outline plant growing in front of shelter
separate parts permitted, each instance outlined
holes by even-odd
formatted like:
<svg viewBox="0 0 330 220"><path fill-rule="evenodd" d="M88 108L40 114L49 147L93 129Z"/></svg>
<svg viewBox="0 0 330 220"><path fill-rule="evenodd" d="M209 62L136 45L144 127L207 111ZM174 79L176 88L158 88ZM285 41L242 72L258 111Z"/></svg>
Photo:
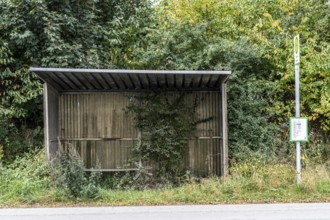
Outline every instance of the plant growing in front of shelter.
<svg viewBox="0 0 330 220"><path fill-rule="evenodd" d="M56 156L52 162L52 173L55 180L59 186L63 188L65 192L74 197L78 197L82 195L83 190L83 186L86 185L87 181L85 177L85 174L83 162L80 158L77 152L71 146L66 149L61 149Z"/></svg>
<svg viewBox="0 0 330 220"><path fill-rule="evenodd" d="M87 177L84 164L77 151L71 146L66 146L65 148L61 149L53 160L51 164L51 172L54 179L58 186L62 188L68 195L74 198L78 198L85 197L92 199L97 198L99 188L99 184L101 177L101 172L97 171L93 171L87 179Z"/></svg>
<svg viewBox="0 0 330 220"><path fill-rule="evenodd" d="M141 161L142 164L151 162L156 169L156 173L155 177L162 182L178 183L179 177L183 175L185 170L184 163L184 159L187 148L188 138L193 134L196 129L196 125L200 122L196 109L199 100L196 98L188 99L186 93L183 92L178 95L167 93L158 93L154 92L143 95L133 100L126 109L126 111L135 114L135 126L142 132L138 142L133 149L133 156L135 161Z"/></svg>

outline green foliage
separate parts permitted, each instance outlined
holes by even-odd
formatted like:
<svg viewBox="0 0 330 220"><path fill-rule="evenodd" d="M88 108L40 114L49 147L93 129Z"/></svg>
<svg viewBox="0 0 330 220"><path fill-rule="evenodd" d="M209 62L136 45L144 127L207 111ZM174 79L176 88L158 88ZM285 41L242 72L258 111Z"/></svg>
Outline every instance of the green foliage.
<svg viewBox="0 0 330 220"><path fill-rule="evenodd" d="M20 1L14 0L9 1L1 1L0 6L2 13L1 27L0 34L1 40L8 45L9 52L5 54L13 55L6 59L12 58L15 62L10 67L17 69L23 66L37 65L47 67L113 67L113 63L109 55L107 50L114 46L108 43L116 39L117 31L122 28L122 24L132 17L138 17L139 9L143 7L147 7L147 1L133 1L129 0L119 1L82 1L71 0L43 1L25 0L23 5ZM20 66L16 63L18 60L21 64Z"/></svg>
<svg viewBox="0 0 330 220"><path fill-rule="evenodd" d="M227 51L217 49L222 56L215 56L218 66L225 66L234 71L228 83L228 106L230 150L231 158L243 160L244 156L240 150L259 152L267 160L287 154L287 159L291 157L291 151L287 148L288 117L292 116L294 111L294 81L293 58L293 35L300 34L301 41L301 106L302 116L309 116L310 123L320 140L329 137L329 96L330 92L329 61L329 31L330 17L328 12L330 5L325 0L281 1L252 1L248 0L218 1L205 0L189 1L166 0L161 3L159 10L161 15L159 19L161 26L165 29L170 29L175 26L183 23L191 27L186 32L181 30L183 37L176 35L176 31L170 30L175 42L180 46L178 51L173 53L174 57L182 52L188 53L185 48L199 48L199 42L193 42L197 46L185 47L181 42L189 42L191 38L199 39L199 35L193 27L198 27L203 33L204 49L220 38L229 47ZM206 56L199 56L199 52L194 51L198 60L208 60ZM172 37L164 35L164 42ZM203 68L212 69L213 65L208 65ZM236 60L232 62L228 66L228 60ZM179 64L185 63L178 58ZM235 47L229 45L236 45L236 50L230 49ZM192 33L191 37L185 33ZM162 48L168 49L165 44Z"/></svg>
<svg viewBox="0 0 330 220"><path fill-rule="evenodd" d="M79 155L73 147L69 146L67 148L61 149L51 163L52 173L54 180L58 185L61 188L70 196L77 199L85 196L88 198L95 199L98 195L99 185L101 177L101 172L97 171L92 171L88 179L87 178L84 165Z"/></svg>
<svg viewBox="0 0 330 220"><path fill-rule="evenodd" d="M269 122L270 115L268 114L266 110L268 103L264 96L269 88L262 82L265 80L257 80L254 76L246 80L241 79L242 74L238 74L234 73L233 77L229 83L228 88L228 112L229 136L229 155L232 160L248 160L250 159L249 155L257 154L262 155L264 160L271 160L279 157L279 151L284 148L284 139L281 135L281 127Z"/></svg>
<svg viewBox="0 0 330 220"><path fill-rule="evenodd" d="M303 155L302 160L303 158L303 164L306 166L311 166L319 164L329 163L330 161L330 137L323 134L319 134L315 132L312 130L309 135L309 141L303 148L303 152L302 150Z"/></svg>
<svg viewBox="0 0 330 220"><path fill-rule="evenodd" d="M186 182L178 187L167 187L160 189L150 189L138 190L125 188L125 190L114 188L109 189L108 184L111 180L113 185L117 185L122 173L118 177L109 179L107 183L103 183L102 187L92 199L97 199L97 201L91 200L86 196L81 197L73 201L65 195L64 196L62 187L55 187L52 181L49 168L46 162L44 152L40 151L34 153L30 153L16 160L10 165L0 167L0 207L11 207L24 206L36 204L39 206L47 206L88 205L92 206L99 205L158 205L181 204L185 203L196 204L237 203L272 202L311 202L329 201L330 195L329 187L330 181L330 167L329 163L324 165L310 166L303 168L302 173L303 184L297 186L294 179L295 175L294 166L289 164L269 164L257 159L249 161L236 163L232 166L230 175L225 178L209 178ZM93 177L94 181L100 177ZM83 191L87 192L87 188Z"/></svg>
<svg viewBox="0 0 330 220"><path fill-rule="evenodd" d="M150 162L157 167L157 177L164 181L176 182L178 177L184 174L184 166L183 161L187 148L188 138L193 134L196 129L196 125L200 121L196 112L196 108L199 102L196 98L193 100L188 100L186 94L183 92L178 96L173 93L149 93L139 97L135 97L126 110L135 114L135 125L142 133L140 139L134 148L133 151L135 161L140 161L144 163ZM136 179L140 179L143 177L135 176Z"/></svg>
<svg viewBox="0 0 330 220"><path fill-rule="evenodd" d="M236 177L241 178L251 179L254 184L260 184L270 185L275 188L281 187L285 187L291 185L295 183L295 173L294 166L287 164L267 164L263 162L257 158L251 158L251 160L235 164L231 167L230 171L232 175ZM249 180L247 184L251 183Z"/></svg>
<svg viewBox="0 0 330 220"><path fill-rule="evenodd" d="M270 123L272 115L268 112L269 105L268 98L274 89L273 83L269 78L270 71L273 67L268 60L258 54L258 49L250 47L246 40L231 41L217 37L210 37L206 34L210 28L210 24L204 24L192 25L188 23L179 23L168 24L167 29L152 31L146 36L151 43L149 47L140 51L136 51L139 61L136 65L140 68L179 69L212 69L217 70L226 69L234 71L228 83L228 108L229 136L230 158L243 159L245 155L240 153L242 148L258 151L263 154L267 154L265 158L270 159L274 158L282 143L281 137L277 134L280 130L274 124Z"/></svg>
<svg viewBox="0 0 330 220"><path fill-rule="evenodd" d="M28 204L40 203L49 204L49 202L64 201L68 198L72 199L73 197L72 193L79 193L79 198L86 201L100 198L99 191L100 190L99 185L101 177L101 173L97 171L92 171L88 176L84 171L79 169L80 165L77 158L74 159L76 164L69 160L69 162L66 161L62 163L74 167L63 167L59 166L55 167L54 164L50 164L46 161L45 154L43 150L29 152L18 158L10 164L5 164L0 167L0 206L5 205L12 205L17 203ZM80 183L84 185L80 186L73 181L80 181ZM56 181L57 185L53 183Z"/></svg>
<svg viewBox="0 0 330 220"><path fill-rule="evenodd" d="M231 58L239 54L231 54L236 44L222 38L210 38L205 34L209 26L204 23L196 25L193 25L183 22L175 23L166 28L154 29L150 30L145 37L145 39L148 43L148 47L143 47L137 48L134 52L134 57L132 64L135 68L144 69L161 69L196 70L215 70L228 69L230 68ZM241 46L245 42L239 42L237 46Z"/></svg>
<svg viewBox="0 0 330 220"><path fill-rule="evenodd" d="M38 126L33 127L33 123L28 125L24 124L20 125L17 123L11 123L9 124L4 121L0 121L0 142L2 146L3 152L3 161L6 163L10 163L14 161L17 157L21 157L27 152L32 151L32 152L38 149L41 149L43 144L42 140L43 136L43 129ZM27 123L29 122L24 122Z"/></svg>
<svg viewBox="0 0 330 220"><path fill-rule="evenodd" d="M197 182L193 181L185 183L179 187L171 188L170 187L156 190L143 190L145 191L130 190L118 191L120 190L108 191L103 191L103 199L107 204L134 205L151 204L155 205L182 204L212 204L235 203L257 203L264 202L266 203L308 201L327 201L330 195L328 189L330 177L325 171L324 166L312 167L303 170L303 178L304 182L298 187L295 182L295 172L293 166L286 164L264 164L260 162L257 166L253 163L241 164L235 164L236 172L225 178L210 178L202 179ZM245 175L249 170L250 165L257 173Z"/></svg>
<svg viewBox="0 0 330 220"><path fill-rule="evenodd" d="M3 204L20 201L20 202L31 203L35 202L36 197L47 194L51 185L51 181L49 177L49 169L45 159L45 155L43 151L35 151L18 158L11 164L7 166L0 166L0 203Z"/></svg>
<svg viewBox="0 0 330 220"><path fill-rule="evenodd" d="M88 179L88 183L86 187L85 188L85 194L87 198L92 199L98 199L99 197L100 184L102 175L101 171L96 170L92 170L90 174ZM99 167L95 168L98 169L98 168Z"/></svg>
<svg viewBox="0 0 330 220"><path fill-rule="evenodd" d="M63 188L66 193L75 198L80 197L83 193L84 186L87 184L87 180L85 176L85 172L83 163L76 150L71 147L69 147L58 152L58 153L52 162L52 172L54 176L54 180L58 183L58 186Z"/></svg>
<svg viewBox="0 0 330 220"><path fill-rule="evenodd" d="M142 163L136 162L137 169L133 172L117 173L106 178L103 185L107 188L109 189L122 190L144 190L152 188L159 188L164 187L164 185L168 183L169 186L171 184L169 180L163 180L162 182L158 179L147 169L143 166L142 161L140 162Z"/></svg>
<svg viewBox="0 0 330 220"><path fill-rule="evenodd" d="M114 68L126 68L131 52L136 41L142 37L144 28L150 23L148 10L152 10L147 0L138 1L126 0L121 1L107 0L80 1L74 0L39 1L33 0L0 0L1 17L0 22L0 129L0 143L3 147L5 159L10 161L18 154L28 151L29 147L22 141L27 130L37 134L42 126L42 85L35 75L29 72L28 68L32 66L47 67ZM34 145L40 145L42 135L34 135ZM135 32L141 30L140 34Z"/></svg>
<svg viewBox="0 0 330 220"><path fill-rule="evenodd" d="M0 145L0 167L2 165L3 153L3 147L4 146Z"/></svg>
<svg viewBox="0 0 330 220"><path fill-rule="evenodd" d="M42 111L42 106L41 104L42 100L40 96L41 92L41 88L40 84L36 79L36 77L29 74L26 69L23 69L14 73L7 69L2 72L0 67L0 143L3 147L5 161L11 162L16 156L20 156L25 152L41 147L43 132L41 128L42 124L42 119L40 114Z"/></svg>

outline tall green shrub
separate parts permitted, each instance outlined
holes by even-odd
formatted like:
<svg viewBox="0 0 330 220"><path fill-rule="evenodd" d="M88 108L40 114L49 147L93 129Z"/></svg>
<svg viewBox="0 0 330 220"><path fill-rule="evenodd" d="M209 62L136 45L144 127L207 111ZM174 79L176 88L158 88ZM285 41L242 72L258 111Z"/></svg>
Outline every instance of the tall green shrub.
<svg viewBox="0 0 330 220"><path fill-rule="evenodd" d="M84 186L87 184L87 180L85 177L85 172L83 162L76 151L73 147L68 147L58 152L56 156L52 162L52 169L55 180L59 186L63 188L65 192L74 197L80 197L83 193Z"/></svg>
<svg viewBox="0 0 330 220"><path fill-rule="evenodd" d="M99 189L99 185L101 178L101 172L97 171L92 171L88 179L83 162L76 150L71 146L69 145L59 151L56 156L51 162L52 172L54 180L57 184L59 188L61 188L70 196L76 198L86 197L92 199L97 198L97 194Z"/></svg>
<svg viewBox="0 0 330 220"><path fill-rule="evenodd" d="M177 98L174 93L155 93L149 93L136 98L129 105L126 110L135 114L135 126L141 131L142 135L140 139L134 148L133 152L136 161L149 162L151 161L156 166L157 172L157 177L172 182L176 182L185 169L183 162L187 148L188 139L194 132L199 121L196 109L199 100L196 99L192 100L186 100L186 94L182 92Z"/></svg>

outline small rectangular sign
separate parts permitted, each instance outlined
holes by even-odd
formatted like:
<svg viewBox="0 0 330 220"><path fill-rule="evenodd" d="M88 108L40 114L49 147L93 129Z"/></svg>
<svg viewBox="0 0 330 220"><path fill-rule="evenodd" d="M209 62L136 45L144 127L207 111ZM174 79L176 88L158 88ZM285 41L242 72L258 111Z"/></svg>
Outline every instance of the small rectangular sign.
<svg viewBox="0 0 330 220"><path fill-rule="evenodd" d="M304 117L291 117L290 120L290 141L293 142L298 142L302 141L303 142L307 142L308 140L308 118Z"/></svg>

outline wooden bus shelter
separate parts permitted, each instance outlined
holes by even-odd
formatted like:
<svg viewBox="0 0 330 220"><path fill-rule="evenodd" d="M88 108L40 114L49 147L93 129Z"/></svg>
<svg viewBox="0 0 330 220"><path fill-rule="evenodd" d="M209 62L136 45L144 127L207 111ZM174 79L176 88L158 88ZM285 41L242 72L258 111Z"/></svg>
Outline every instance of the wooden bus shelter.
<svg viewBox="0 0 330 220"><path fill-rule="evenodd" d="M130 162L130 153L140 134L134 126L133 117L125 114L123 110L129 103L131 97L142 93L154 91L165 91L173 93L180 91L189 91L189 96L197 97L204 101L199 104L197 111L201 118L212 118L212 120L199 124L196 133L188 142L188 148L185 162L188 169L192 170L194 174L202 176L213 175L226 175L228 164L227 111L226 83L231 71L181 71L159 70L127 70L105 69L75 69L53 68L29 68L44 81L44 120L45 142L47 159L51 159L58 150L60 144L68 144L74 146L81 156L87 169L91 169L97 159L101 166L101 171L127 171L136 169Z"/></svg>

